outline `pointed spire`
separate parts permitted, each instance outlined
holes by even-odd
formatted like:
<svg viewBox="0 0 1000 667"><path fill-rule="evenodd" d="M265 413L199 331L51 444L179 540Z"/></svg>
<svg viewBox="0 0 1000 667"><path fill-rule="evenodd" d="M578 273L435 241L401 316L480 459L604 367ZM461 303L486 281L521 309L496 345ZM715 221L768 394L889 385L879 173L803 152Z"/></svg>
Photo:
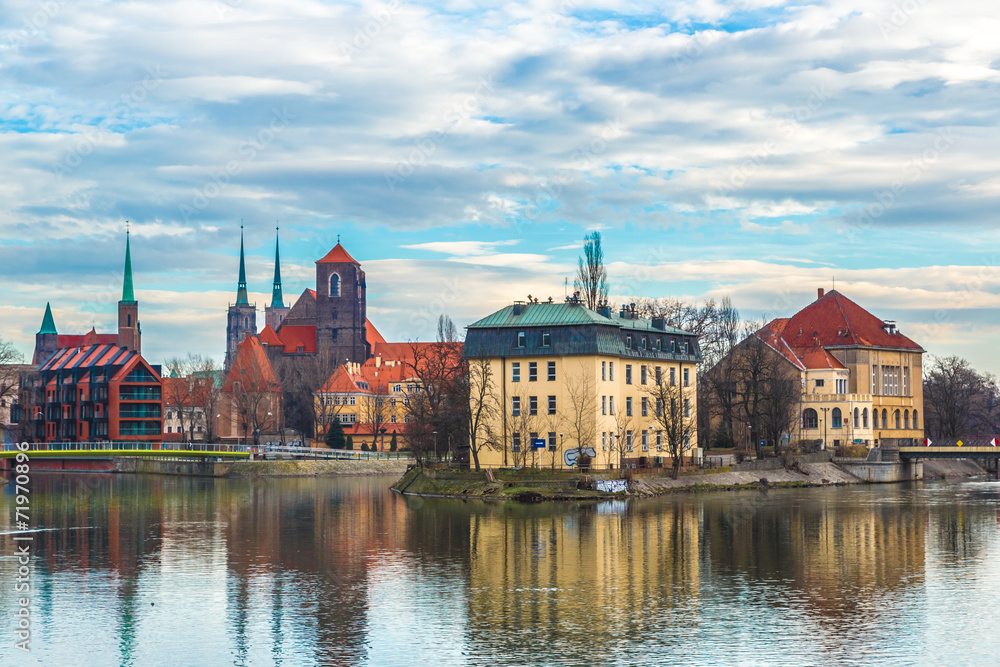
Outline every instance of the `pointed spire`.
<svg viewBox="0 0 1000 667"><path fill-rule="evenodd" d="M58 334L56 328L51 310L50 304L47 303L41 327L37 334Z"/></svg>
<svg viewBox="0 0 1000 667"><path fill-rule="evenodd" d="M236 305L248 305L248 298L246 280L246 275L244 253L243 224L241 227L241 236L240 259L238 286L237 300Z"/></svg>
<svg viewBox="0 0 1000 667"><path fill-rule="evenodd" d="M122 303L136 303L134 293L132 271L130 252L130 239L128 227L128 222L127 220L126 245L125 263L124 276Z"/></svg>
<svg viewBox="0 0 1000 667"><path fill-rule="evenodd" d="M276 235L275 260L273 286L271 308L284 308L281 284L278 233L279 229L276 225Z"/></svg>

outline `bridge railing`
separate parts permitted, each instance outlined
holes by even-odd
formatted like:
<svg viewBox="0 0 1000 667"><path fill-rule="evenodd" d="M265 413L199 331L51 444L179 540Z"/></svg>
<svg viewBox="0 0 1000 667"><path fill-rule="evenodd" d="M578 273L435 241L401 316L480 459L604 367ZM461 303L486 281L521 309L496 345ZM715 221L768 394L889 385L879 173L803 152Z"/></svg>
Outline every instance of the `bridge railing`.
<svg viewBox="0 0 1000 667"><path fill-rule="evenodd" d="M265 451L265 455L278 454L289 455L293 458L304 458L324 460L379 460L412 459L412 455L407 451L387 452L374 452L303 447L272 445L261 449Z"/></svg>
<svg viewBox="0 0 1000 667"><path fill-rule="evenodd" d="M188 451L226 453L249 453L254 448L244 445L193 443L158 443L118 441L99 441L95 442L65 442L43 443L29 443L28 451L123 451L127 450L150 451L175 451L181 454ZM19 451L15 443L5 443L2 451Z"/></svg>

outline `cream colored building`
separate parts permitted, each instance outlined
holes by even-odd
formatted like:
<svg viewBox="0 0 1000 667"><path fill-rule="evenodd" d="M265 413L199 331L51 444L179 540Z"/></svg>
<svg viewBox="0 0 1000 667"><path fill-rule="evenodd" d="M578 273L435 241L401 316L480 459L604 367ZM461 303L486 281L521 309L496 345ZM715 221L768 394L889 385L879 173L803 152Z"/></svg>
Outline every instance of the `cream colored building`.
<svg viewBox="0 0 1000 667"><path fill-rule="evenodd" d="M684 423L684 451L696 445L696 366L700 355L697 336L666 325L662 319L641 319L628 309L613 314L607 309L594 312L572 298L565 303L514 303L469 326L462 355L469 361L486 360L490 367L496 416L476 438L494 443L480 452L480 465L489 466L573 468L582 451L591 456L595 465L617 468L622 465L661 465L669 450L664 414L669 408L663 403L674 401L674 412ZM532 446L539 440L545 441L541 449Z"/></svg>
<svg viewBox="0 0 1000 667"><path fill-rule="evenodd" d="M884 441L917 440L923 438L922 347L899 332L894 322L879 319L837 291L819 291L817 300L790 318L773 320L756 335L799 370L802 388L801 403L792 438L799 440L821 440L828 447L852 444L876 446Z"/></svg>

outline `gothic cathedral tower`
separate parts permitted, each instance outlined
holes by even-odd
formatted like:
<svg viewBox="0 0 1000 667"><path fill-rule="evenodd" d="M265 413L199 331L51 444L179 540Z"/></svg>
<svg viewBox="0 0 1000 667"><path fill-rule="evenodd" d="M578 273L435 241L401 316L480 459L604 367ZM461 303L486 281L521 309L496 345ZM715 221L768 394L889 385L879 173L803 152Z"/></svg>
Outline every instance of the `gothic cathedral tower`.
<svg viewBox="0 0 1000 667"><path fill-rule="evenodd" d="M283 302L280 269L280 262L277 229L276 227L275 261L274 268L274 274L272 290L272 299L270 305L265 308L265 324L276 331L291 308L285 306Z"/></svg>
<svg viewBox="0 0 1000 667"><path fill-rule="evenodd" d="M227 373L237 355L237 347L247 336L256 334L256 306L249 304L247 291L243 235L243 228L241 224L241 246L237 298L236 303L229 306L227 328L227 347L225 361L225 369Z"/></svg>
<svg viewBox="0 0 1000 667"><path fill-rule="evenodd" d="M125 263L122 300L118 302L118 325L117 346L141 354L141 329L138 317L138 304L134 295L130 249L130 241L129 232L126 231L126 244Z"/></svg>
<svg viewBox="0 0 1000 667"><path fill-rule="evenodd" d="M339 365L348 361L362 363L370 357L370 347L366 339L366 285L365 274L358 263L346 251L339 243L324 257L316 262L316 328L317 352L329 353L329 363Z"/></svg>

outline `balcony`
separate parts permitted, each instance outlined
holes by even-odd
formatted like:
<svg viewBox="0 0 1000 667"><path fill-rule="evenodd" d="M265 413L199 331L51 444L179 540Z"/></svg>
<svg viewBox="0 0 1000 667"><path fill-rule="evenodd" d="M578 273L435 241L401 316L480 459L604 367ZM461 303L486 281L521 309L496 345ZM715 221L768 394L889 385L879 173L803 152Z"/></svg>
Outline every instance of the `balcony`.
<svg viewBox="0 0 1000 667"><path fill-rule="evenodd" d="M161 401L161 391L159 387L121 387L120 392L120 400L127 401Z"/></svg>
<svg viewBox="0 0 1000 667"><path fill-rule="evenodd" d="M873 397L871 394L832 394L817 393L813 394L802 394L802 403L806 405L812 405L826 403L872 403Z"/></svg>

